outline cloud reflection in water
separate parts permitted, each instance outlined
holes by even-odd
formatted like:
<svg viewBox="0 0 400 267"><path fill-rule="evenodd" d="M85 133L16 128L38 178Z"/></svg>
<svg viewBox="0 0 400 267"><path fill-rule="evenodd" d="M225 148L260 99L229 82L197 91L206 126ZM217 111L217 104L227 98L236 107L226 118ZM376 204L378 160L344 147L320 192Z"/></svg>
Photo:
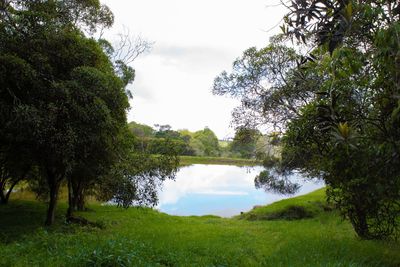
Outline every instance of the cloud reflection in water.
<svg viewBox="0 0 400 267"><path fill-rule="evenodd" d="M197 164L181 168L176 177L176 181L166 181L160 194L160 201L157 208L166 213L174 215L216 215L224 217L228 217L239 214L242 211L248 211L255 205L263 205L274 202L281 199L288 198L288 196L270 193L266 193L262 190L255 189L254 182L254 177L264 168L260 167L242 167L222 165L208 165ZM303 181L299 175L294 175L293 179L299 179L303 185L297 195L308 193L324 186L322 182L317 183L308 181Z"/></svg>

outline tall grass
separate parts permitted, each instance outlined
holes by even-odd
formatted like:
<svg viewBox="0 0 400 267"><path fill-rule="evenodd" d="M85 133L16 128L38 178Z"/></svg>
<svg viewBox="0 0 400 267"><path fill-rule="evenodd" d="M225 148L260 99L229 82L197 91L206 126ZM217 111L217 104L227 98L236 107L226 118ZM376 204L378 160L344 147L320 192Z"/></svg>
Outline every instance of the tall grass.
<svg viewBox="0 0 400 267"><path fill-rule="evenodd" d="M1 240L0 245L0 266L400 266L400 244L395 242L362 241L357 238L348 222L344 221L334 212L314 207L315 203L323 202L323 190L318 192L292 199L281 201L270 206L257 209L251 212L257 212L260 220L248 220L244 217L227 219L214 216L190 216L186 217L172 216L149 209L139 208L121 209L112 206L90 205L91 211L77 214L104 225L104 229L67 225L64 221L65 203L58 208L57 224L50 228L42 227L45 204L33 201L12 201L9 206L0 207ZM313 212L313 218L298 220L261 220L261 215L286 209L288 205L304 206Z"/></svg>

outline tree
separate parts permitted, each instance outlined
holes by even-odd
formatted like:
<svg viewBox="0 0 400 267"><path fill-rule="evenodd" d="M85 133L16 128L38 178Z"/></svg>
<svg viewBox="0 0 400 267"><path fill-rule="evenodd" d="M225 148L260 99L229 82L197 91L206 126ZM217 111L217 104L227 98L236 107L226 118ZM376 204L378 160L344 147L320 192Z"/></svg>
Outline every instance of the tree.
<svg viewBox="0 0 400 267"><path fill-rule="evenodd" d="M319 97L314 100L314 104L306 107L302 116L310 118L306 122L301 118L292 122L286 141L286 165L301 168L305 173L321 175L329 186L328 196L351 222L358 235L363 238L389 238L399 230L398 219L400 212L400 168L398 168L400 161L398 116L399 104L397 96L400 92L400 62L397 56L400 46L400 5L395 1L305 1L294 1L290 12L287 17L287 33L304 41L311 39L324 50L330 53L317 60L330 80L320 87ZM301 161L293 159L301 153L303 157ZM299 135L304 131L308 133L300 140ZM297 10L301 5L302 11Z"/></svg>
<svg viewBox="0 0 400 267"><path fill-rule="evenodd" d="M96 193L98 199L104 201L112 201L123 207L127 208L132 205L139 206L155 206L158 202L158 191L162 184L166 179L174 179L178 168L179 162L178 154L175 149L173 144L169 143L171 147L162 151L157 155L152 155L141 149L137 139L132 133L126 131L122 138L120 145L121 153L121 157L104 177L98 182Z"/></svg>
<svg viewBox="0 0 400 267"><path fill-rule="evenodd" d="M30 152L24 147L11 147L10 144L7 146L3 146L3 151L0 152L0 204L7 204L11 194L17 185L17 184L26 179L31 171L32 167L32 163L30 157Z"/></svg>
<svg viewBox="0 0 400 267"><path fill-rule="evenodd" d="M259 127L266 128L274 132L285 132L288 122L300 115L300 108L312 101L314 96L327 77L321 74L316 65L311 61L306 64L314 64L314 69L298 69L303 60L302 55L294 49L286 46L284 36L279 35L271 38L269 46L261 49L249 48L243 53L242 57L234 61L231 73L224 71L214 80L213 93L217 95L229 95L240 100L242 104L233 111L233 123L237 129L255 129ZM278 149L273 148L265 136L263 140L259 140L257 154L265 163L265 167L270 168L279 157L276 153ZM283 173L278 171L274 173Z"/></svg>
<svg viewBox="0 0 400 267"><path fill-rule="evenodd" d="M158 138L165 138L176 139L180 137L180 136L179 132L172 130L172 127L169 125L159 125L158 124L154 125L156 128L155 137Z"/></svg>
<svg viewBox="0 0 400 267"><path fill-rule="evenodd" d="M6 143L16 145L22 144L33 153L32 159L38 167L49 188L49 206L46 222L47 225L53 224L58 191L62 181L71 173L78 161L92 154L95 147L105 148L99 151L111 152L114 137L126 122L125 113L128 103L124 90L124 82L115 74L113 66L96 41L86 38L78 28L86 26L93 30L96 25L111 25L112 19L106 7L100 5L98 1L23 1L3 1L1 7L0 39L1 72L0 77L2 86L1 97L3 112L1 122L1 139Z"/></svg>
<svg viewBox="0 0 400 267"><path fill-rule="evenodd" d="M224 73L215 80L214 91L219 94L229 94L242 98L242 107L251 109L242 122L249 124L247 118L267 118L266 122L277 122L284 134L282 140L282 159L269 173L265 172L256 178L256 185L268 190L295 191L296 186L285 181L286 174L296 170L309 177L320 177L328 184L327 196L351 222L357 234L363 239L377 239L391 237L399 231L400 199L400 150L399 105L398 96L400 92L400 62L397 57L400 46L400 5L394 1L344 1L296 0L290 2L289 11L282 29L286 35L294 37L300 42L314 45L308 54L295 56L297 63L288 65L283 61L264 60L270 57L283 58L273 54L273 47L258 55L254 49L234 64L234 73L229 76ZM289 95L290 90L297 93Z"/></svg>
<svg viewBox="0 0 400 267"><path fill-rule="evenodd" d="M68 181L69 195L69 208L67 214L67 218L72 218L72 210L84 210L85 196L87 191L94 195L93 188L98 181L105 173L109 172L109 169L113 164L115 157L110 157L110 150L105 146L101 146L107 151L100 151L96 145L88 158L82 158L72 171ZM106 40L101 38L104 28L104 24L101 28L100 38L97 41L110 60L114 68L116 74L122 82L126 95L130 98L134 97L128 86L135 80L135 71L130 65L137 57L151 49L152 43L140 37L132 38L128 30L124 29L124 33L119 34L119 42L113 45ZM141 134L153 135L154 130L148 126L131 123L130 126L131 129L142 130ZM112 18L112 14L107 7L102 7ZM141 138L142 142L142 150L145 150L144 138Z"/></svg>
<svg viewBox="0 0 400 267"><path fill-rule="evenodd" d="M125 91L129 98L133 97L132 93L128 86L128 85L134 81L135 77L135 70L129 65L133 62L141 55L151 50L153 43L146 40L139 36L133 37L130 34L128 29L125 27L123 33L118 34L118 41L112 44L105 39L101 38L104 28L102 28L98 42L102 47L104 51L108 56L113 64L117 74L125 84Z"/></svg>
<svg viewBox="0 0 400 267"><path fill-rule="evenodd" d="M260 138L263 135L256 129L250 129L242 127L241 127L236 130L235 135L232 142L230 144L230 149L233 153L237 153L243 158L254 158L256 155L256 146L257 142Z"/></svg>
<svg viewBox="0 0 400 267"><path fill-rule="evenodd" d="M155 130L150 126L144 124L140 124L132 121L133 122L128 123L129 129L133 134L139 138L149 138L154 136L155 132Z"/></svg>
<svg viewBox="0 0 400 267"><path fill-rule="evenodd" d="M213 93L217 95L228 95L241 101L241 105L232 112L233 122L237 127L252 128L256 128L261 125L267 126L283 130L288 120L298 115L298 108L308 103L313 95L313 91L304 90L304 87L311 88L317 88L321 78L314 72L297 72L296 68L301 60L301 56L294 49L286 47L280 36L271 39L271 44L262 49L258 50L253 47L246 50L241 57L233 63L233 69L231 73L223 72L215 79L213 87Z"/></svg>
<svg viewBox="0 0 400 267"><path fill-rule="evenodd" d="M196 145L196 141L200 149L199 153L202 153L202 155L207 156L218 156L220 152L219 150L219 146L218 139L214 132L210 129L206 127L202 130L198 131L193 134L193 140Z"/></svg>

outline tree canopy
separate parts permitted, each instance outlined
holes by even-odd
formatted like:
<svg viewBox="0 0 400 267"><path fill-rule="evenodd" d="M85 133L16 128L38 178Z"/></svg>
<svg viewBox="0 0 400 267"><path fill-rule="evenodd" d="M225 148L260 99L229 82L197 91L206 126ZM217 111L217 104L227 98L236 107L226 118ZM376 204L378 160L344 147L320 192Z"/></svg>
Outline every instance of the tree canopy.
<svg viewBox="0 0 400 267"><path fill-rule="evenodd" d="M134 70L122 60L113 58L103 40L98 41L85 35L94 33L97 29L111 26L114 18L110 10L97 0L73 1L35 1L6 0L0 2L0 105L1 109L0 122L0 185L2 202L6 202L12 189L18 181L31 176L41 192L48 192L49 205L46 222L47 226L53 223L59 188L63 182L67 181L69 196L69 215L76 206L83 207L85 194L95 189L102 179L114 171L133 173L135 178L128 181L132 184L138 183L140 177L145 177L151 187L157 179L172 178L177 164L175 158L148 160L143 169L137 168L133 172L128 165L141 159L135 145L128 141L126 117L126 112L129 107L126 86L134 80ZM139 194L141 198L146 198L146 194ZM142 190L135 186L135 190Z"/></svg>
<svg viewBox="0 0 400 267"><path fill-rule="evenodd" d="M231 95L240 99L242 104L234 115L236 125L270 125L270 129L283 131L281 159L273 169L262 173L255 179L258 187L288 193L293 192L298 188L285 178L289 172L298 171L309 177L322 178L328 186L328 199L349 219L358 235L363 238L390 238L399 233L400 197L400 149L399 129L400 62L398 53L400 46L400 4L394 1L344 1L296 0L288 2L289 13L285 16L282 28L284 35L271 40L270 46L259 50L252 48L244 52L243 57L234 62L232 74L223 73L215 80L214 93ZM302 54L288 47L286 38L291 38L307 48L309 52Z"/></svg>

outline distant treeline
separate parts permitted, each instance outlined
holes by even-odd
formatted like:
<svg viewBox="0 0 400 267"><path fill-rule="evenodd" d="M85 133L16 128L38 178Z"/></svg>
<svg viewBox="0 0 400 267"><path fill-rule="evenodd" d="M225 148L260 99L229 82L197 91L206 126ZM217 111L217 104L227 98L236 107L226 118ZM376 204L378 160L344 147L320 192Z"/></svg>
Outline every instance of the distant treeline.
<svg viewBox="0 0 400 267"><path fill-rule="evenodd" d="M137 138L142 150L152 154L161 154L167 152L164 150L174 149L176 154L190 156L221 157L244 158L263 158L266 156L277 156L278 152L278 147L280 140L278 134L264 135L259 131L254 129L240 128L236 130L234 138L230 140L219 140L215 133L207 127L202 130L192 132L186 129L180 130L172 130L171 125L154 125L154 127L147 125L134 122L129 122L129 129Z"/></svg>

